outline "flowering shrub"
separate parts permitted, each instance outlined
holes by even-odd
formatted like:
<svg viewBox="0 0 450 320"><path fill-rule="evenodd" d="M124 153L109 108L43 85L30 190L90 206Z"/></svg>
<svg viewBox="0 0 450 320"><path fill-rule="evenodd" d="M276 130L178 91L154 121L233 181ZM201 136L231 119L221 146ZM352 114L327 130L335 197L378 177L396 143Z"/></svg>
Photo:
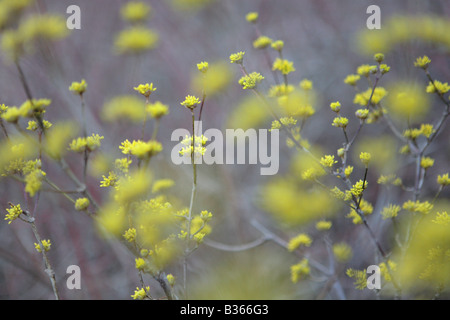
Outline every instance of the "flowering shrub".
<svg viewBox="0 0 450 320"><path fill-rule="evenodd" d="M121 298L144 299L237 298L356 298L429 298L448 297L450 284L450 248L448 187L448 117L450 110L450 87L439 71L439 54L425 46L418 56L407 61L405 68L415 76L401 79L396 45L418 39L449 50L448 33L438 31L449 23L440 17L395 17L384 26L393 32L370 32L365 30L356 35L362 52L371 54L332 84L342 95L329 94L320 83L305 75L293 57L302 53L290 51L290 42L265 36L261 31L271 32L256 10L240 17L255 34L220 59L198 56L188 72L189 85L175 91L163 78L146 71L144 80L135 80L136 65L144 59L153 59L153 53L165 44L156 27L148 28L154 9L143 1L130 1L116 11L123 25L111 40L111 52L131 65L124 91L114 88L112 96L103 96L102 89L115 84L115 80L80 77L53 91L55 98L40 96L38 81L29 75L34 67L27 63L71 37L61 15L34 13L29 1L0 1L0 25L5 65L13 70L26 101L7 95L0 107L0 167L5 226L1 234L15 234L20 245L10 242L1 252L23 251L28 260L41 255L54 298L71 297L60 278L68 264L60 253L73 248L84 277L108 280L108 272L120 274L115 284ZM236 188L235 183L254 186L254 178L235 179L219 165L208 168L198 162L215 142L197 131L196 121L215 124L220 115L226 117L226 127L245 129L259 127L279 131L283 143L279 150L284 172L256 181L255 193ZM188 128L190 135L182 138L179 155L190 159L190 165L170 166L171 142L167 129L175 130L179 125ZM381 273L381 287L370 291L368 267L376 265ZM206 7L210 1L176 1L171 4L178 10ZM233 89L242 100L235 107L226 102L227 92ZM95 234L85 249L80 232L86 230ZM68 99L72 99L72 117L59 110ZM248 274L266 279L256 290ZM91 282L88 297L102 298L94 288ZM41 278L40 272L22 267L24 271ZM101 108L96 107L95 96L102 95ZM209 257L222 258L215 266ZM51 74L57 83L62 75ZM56 57L48 69L58 64ZM219 103L225 112L214 108ZM15 262L16 256L4 254ZM264 249L275 243L276 249Z"/></svg>

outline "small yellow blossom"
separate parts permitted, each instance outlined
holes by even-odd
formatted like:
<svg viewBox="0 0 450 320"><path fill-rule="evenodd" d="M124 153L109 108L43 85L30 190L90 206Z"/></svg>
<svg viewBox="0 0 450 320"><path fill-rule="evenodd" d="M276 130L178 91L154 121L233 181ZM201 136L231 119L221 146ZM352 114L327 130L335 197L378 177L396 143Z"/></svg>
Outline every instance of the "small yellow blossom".
<svg viewBox="0 0 450 320"><path fill-rule="evenodd" d="M332 246L333 253L337 261L342 263L347 261L350 260L353 254L352 248L347 244L343 242L335 244Z"/></svg>
<svg viewBox="0 0 450 320"><path fill-rule="evenodd" d="M5 219L5 220L9 220L8 224L9 224L20 216L23 212L23 211L21 208L20 204L15 205L11 204L10 203L11 208L10 209L6 209L8 213L6 214Z"/></svg>
<svg viewBox="0 0 450 320"><path fill-rule="evenodd" d="M337 102L332 102L330 105L331 110L337 113L340 111L341 107L341 105L339 101L335 101Z"/></svg>
<svg viewBox="0 0 450 320"><path fill-rule="evenodd" d="M364 120L368 118L369 114L369 109L358 109L355 113L356 117L357 117L362 120Z"/></svg>
<svg viewBox="0 0 450 320"><path fill-rule="evenodd" d="M259 37L253 42L253 47L256 49L261 49L265 48L271 44L273 40L266 36L263 35Z"/></svg>
<svg viewBox="0 0 450 320"><path fill-rule="evenodd" d="M172 274L168 274L166 277L167 280L170 286L173 287L175 284L175 278Z"/></svg>
<svg viewBox="0 0 450 320"><path fill-rule="evenodd" d="M357 270L349 268L348 270L347 268L346 275L349 277L354 279L354 284L356 288L357 289L362 290L366 288L367 286L367 275L366 270Z"/></svg>
<svg viewBox="0 0 450 320"><path fill-rule="evenodd" d="M355 183L352 187L350 191L355 197L358 197L362 195L363 191L367 188L368 182L366 181L359 180L359 181Z"/></svg>
<svg viewBox="0 0 450 320"><path fill-rule="evenodd" d="M253 89L265 78L259 73L257 72L253 72L240 78L239 83L243 88L244 90L247 89Z"/></svg>
<svg viewBox="0 0 450 320"><path fill-rule="evenodd" d="M88 198L80 198L76 200L75 205L75 209L79 211L83 211L87 209L89 207L90 203L90 202Z"/></svg>
<svg viewBox="0 0 450 320"><path fill-rule="evenodd" d="M169 188L172 187L175 183L173 180L169 179L159 179L161 180L156 180L153 184L152 189L152 193L155 193Z"/></svg>
<svg viewBox="0 0 450 320"><path fill-rule="evenodd" d="M158 34L154 31L145 27L138 26L134 26L126 29L120 32L116 37L114 45L118 53L122 54L133 53L139 53L155 48L159 40Z"/></svg>
<svg viewBox="0 0 450 320"><path fill-rule="evenodd" d="M320 164L325 167L331 168L337 161L335 161L334 156L335 155L326 155L320 159Z"/></svg>
<svg viewBox="0 0 450 320"><path fill-rule="evenodd" d="M359 157L360 157L361 162L367 167L365 168L367 168L370 162L371 158L371 154L367 152L361 152Z"/></svg>
<svg viewBox="0 0 450 320"><path fill-rule="evenodd" d="M435 132L434 128L432 124L421 124L420 130L421 134L427 138L428 138Z"/></svg>
<svg viewBox="0 0 450 320"><path fill-rule="evenodd" d="M358 104L362 106L367 106L369 103L369 99L372 94L372 97L370 101L371 104L374 105L378 104L388 93L386 89L382 87L376 87L373 91L373 96L372 93L372 89L370 88L365 91L361 93L357 93L354 98L353 103Z"/></svg>
<svg viewBox="0 0 450 320"><path fill-rule="evenodd" d="M423 214L426 215L431 212L433 208L433 204L429 203L428 201L422 202L418 200L414 202L414 201L409 200L404 203L403 202L402 208L409 211L414 212L418 212Z"/></svg>
<svg viewBox="0 0 450 320"><path fill-rule="evenodd" d="M124 239L128 241L129 242L131 242L135 241L136 237L136 229L134 228L128 228L123 235ZM136 265L137 267L137 262Z"/></svg>
<svg viewBox="0 0 450 320"><path fill-rule="evenodd" d="M130 160L127 158L121 158L119 159L115 159L114 165L116 169L124 173L128 173L130 164L132 163L132 160Z"/></svg>
<svg viewBox="0 0 450 320"><path fill-rule="evenodd" d="M135 265L136 269L141 270L143 270L146 266L147 265L146 261L142 258L138 257L140 258L135 258Z"/></svg>
<svg viewBox="0 0 450 320"><path fill-rule="evenodd" d="M145 84L141 84L136 87L134 87L134 90L138 92L147 98L151 95L151 93L157 90L157 88L153 86L153 83L147 83Z"/></svg>
<svg viewBox="0 0 450 320"><path fill-rule="evenodd" d="M322 221L318 221L315 226L317 230L322 231L329 230L331 228L332 224L332 222L331 221L321 220Z"/></svg>
<svg viewBox="0 0 450 320"><path fill-rule="evenodd" d="M229 58L231 63L242 64L244 55L245 55L245 52L241 52L243 51L239 52L236 53L232 54L231 54Z"/></svg>
<svg viewBox="0 0 450 320"><path fill-rule="evenodd" d="M286 75L296 70L294 66L293 67L293 62L285 59L278 58L277 57L273 63L272 70L276 70L280 71L283 75Z"/></svg>
<svg viewBox="0 0 450 320"><path fill-rule="evenodd" d="M2 118L6 121L12 123L17 123L17 122L22 115L22 113L20 109L14 106L13 107L9 107L1 114L1 118Z"/></svg>
<svg viewBox="0 0 450 320"><path fill-rule="evenodd" d="M427 169L433 166L434 164L434 159L433 159L429 157L422 157L420 162L420 166L425 169Z"/></svg>
<svg viewBox="0 0 450 320"><path fill-rule="evenodd" d="M210 63L203 61L197 64L197 68L200 72L205 73L208 71L209 64Z"/></svg>
<svg viewBox="0 0 450 320"><path fill-rule="evenodd" d="M312 81L307 79L303 79L299 84L300 88L301 88L306 91L312 90L313 88L313 83Z"/></svg>
<svg viewBox="0 0 450 320"><path fill-rule="evenodd" d="M115 186L118 181L118 177L114 172L110 171L107 178L104 174L103 177L102 175L103 179L100 184L100 187L106 187Z"/></svg>
<svg viewBox="0 0 450 320"><path fill-rule="evenodd" d="M42 185L42 181L44 178L46 174L45 172L39 169L36 169L31 172L25 176L25 183L26 183L25 187L25 191L32 197L39 191L41 190Z"/></svg>
<svg viewBox="0 0 450 320"><path fill-rule="evenodd" d="M450 182L449 173L445 173L447 174L439 175L438 175L437 179L437 183L441 185L441 186L445 186L450 185Z"/></svg>
<svg viewBox="0 0 450 320"><path fill-rule="evenodd" d="M306 234L302 233L291 239L290 240L288 244L288 249L289 251L293 251L302 245L308 247L311 245L312 241L312 239Z"/></svg>
<svg viewBox="0 0 450 320"><path fill-rule="evenodd" d="M436 214L436 218L431 222L442 225L447 226L450 224L450 215L445 211L443 212L437 212Z"/></svg>
<svg viewBox="0 0 450 320"><path fill-rule="evenodd" d="M42 252L42 249L43 248L45 252L49 251L51 246L51 241L49 240L42 240L41 243L42 244L34 243L35 248L38 252ZM42 248L40 247L42 246Z"/></svg>
<svg viewBox="0 0 450 320"><path fill-rule="evenodd" d="M428 56L424 55L423 57L418 57L414 63L414 66L424 69L427 69L429 64L430 64L431 60Z"/></svg>
<svg viewBox="0 0 450 320"><path fill-rule="evenodd" d="M283 83L284 84L275 85L271 86L269 90L268 95L271 97L278 97L285 96L293 92L294 90L294 86L290 85L287 85Z"/></svg>
<svg viewBox="0 0 450 320"><path fill-rule="evenodd" d="M344 83L353 86L355 86L357 82L360 78L360 75L354 74L350 74L349 76L348 74L344 80Z"/></svg>
<svg viewBox="0 0 450 320"><path fill-rule="evenodd" d="M357 73L362 76L368 77L370 73L375 73L377 69L377 66L373 65L369 65L365 64L360 66L357 68Z"/></svg>
<svg viewBox="0 0 450 320"><path fill-rule="evenodd" d="M259 15L258 12L250 12L246 14L246 20L251 23L256 23L258 19Z"/></svg>
<svg viewBox="0 0 450 320"><path fill-rule="evenodd" d="M85 92L87 88L87 84L84 78L79 82L72 82L71 87L70 85L69 90L73 92L74 93L81 95Z"/></svg>
<svg viewBox="0 0 450 320"><path fill-rule="evenodd" d="M147 105L146 110L150 115L153 118L158 119L165 115L167 115L169 112L169 107L159 101L157 101L153 103Z"/></svg>
<svg viewBox="0 0 450 320"><path fill-rule="evenodd" d="M149 15L151 11L151 6L143 1L130 1L121 7L121 8L120 12L123 19L126 20L130 22L140 22L145 20Z"/></svg>
<svg viewBox="0 0 450 320"><path fill-rule="evenodd" d="M148 293L149 293L150 289L150 287L148 286L144 289L145 288L140 288L136 287L136 290L135 290L133 295L130 296L135 300L142 300L146 298Z"/></svg>
<svg viewBox="0 0 450 320"><path fill-rule="evenodd" d="M380 53L376 53L374 56L374 60L379 63L383 62L384 58L384 54Z"/></svg>
<svg viewBox="0 0 450 320"><path fill-rule="evenodd" d="M70 150L74 151L75 152L81 153L87 150L87 151L91 152L99 148L101 144L100 141L104 139L104 137L97 134L92 134L92 135L85 138L84 137L80 137L76 139L72 140L72 141L69 146Z"/></svg>
<svg viewBox="0 0 450 320"><path fill-rule="evenodd" d="M309 275L310 273L309 260L305 258L304 258L297 264L293 265L290 267L291 271L291 282L296 283L303 278Z"/></svg>
<svg viewBox="0 0 450 320"><path fill-rule="evenodd" d="M450 87L447 82L443 83L437 80L434 80L434 82L429 82L428 87L427 85L426 92L429 93L434 93L436 92L441 95L447 93L450 89Z"/></svg>
<svg viewBox="0 0 450 320"><path fill-rule="evenodd" d="M134 144L127 139L124 141L123 141L119 147L120 150L122 150L122 153L125 154L131 154L131 149L133 145ZM136 142L134 141L133 141L134 143Z"/></svg>
<svg viewBox="0 0 450 320"><path fill-rule="evenodd" d="M282 51L282 50L284 47L284 41L280 40L276 40L271 43L271 47L275 50L278 51Z"/></svg>
<svg viewBox="0 0 450 320"><path fill-rule="evenodd" d="M187 108L192 110L201 102L199 98L198 98L194 96L188 95L184 98L186 99L182 102L181 101L181 105L185 106Z"/></svg>
<svg viewBox="0 0 450 320"><path fill-rule="evenodd" d="M347 126L349 121L348 118L340 116L339 117L335 117L332 123L332 126L343 128L347 128L345 127Z"/></svg>
<svg viewBox="0 0 450 320"><path fill-rule="evenodd" d="M136 141L133 141L133 144L131 148L131 154L135 156L140 159L146 159L151 157L161 152L163 147L161 143L157 141L153 140L147 141L149 142L144 142L140 140Z"/></svg>
<svg viewBox="0 0 450 320"><path fill-rule="evenodd" d="M379 264L381 274L385 280L385 281L390 282L392 281L392 277L391 275L392 271L396 271L397 268L397 264L394 262L388 259L387 264L384 262L383 262Z"/></svg>
<svg viewBox="0 0 450 320"><path fill-rule="evenodd" d="M397 205L393 205L391 204L388 206L383 208L383 209L381 212L383 219L387 219L396 217L401 209L401 207Z"/></svg>
<svg viewBox="0 0 450 320"><path fill-rule="evenodd" d="M347 166L344 171L345 176L348 178L351 174L353 171L353 166Z"/></svg>
<svg viewBox="0 0 450 320"><path fill-rule="evenodd" d="M38 125L36 121L32 120L30 120L29 122L28 120L28 125L26 129L30 131L36 131L38 129ZM49 129L52 125L52 123L46 120L43 120L42 123L44 127L44 129Z"/></svg>

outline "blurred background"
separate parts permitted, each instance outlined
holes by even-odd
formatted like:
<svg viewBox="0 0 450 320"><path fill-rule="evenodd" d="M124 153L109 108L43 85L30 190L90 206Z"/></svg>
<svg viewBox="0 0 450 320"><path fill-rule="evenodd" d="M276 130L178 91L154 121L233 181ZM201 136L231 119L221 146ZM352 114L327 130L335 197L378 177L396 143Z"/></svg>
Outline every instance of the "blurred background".
<svg viewBox="0 0 450 320"><path fill-rule="evenodd" d="M361 39L361 32L366 32L367 8L374 1L264 0L241 1L233 0L188 0L146 1L153 8L145 25L158 34L159 40L154 49L139 53L119 54L115 45L116 36L130 24L121 17L120 10L127 1L110 0L82 1L60 0L35 0L25 13L52 13L67 17L66 8L74 3L81 8L81 30L73 30L63 40L41 44L21 58L20 62L34 97L52 99L45 118L55 123L62 119L80 121L79 98L67 90L72 82L86 79L87 131L105 136L100 149L116 157L120 156L119 144L125 139L139 139L142 126L128 121L107 121L101 116L105 104L117 95L138 95L132 88L139 84L152 82L158 89L151 97L170 106L170 114L162 119L158 139L165 148L152 165L157 177L174 179L173 196L186 206L189 202L192 174L190 166L175 166L170 159L171 148L177 143L170 140L172 130L191 127L190 114L180 103L187 94L200 94L192 84L198 73L196 64L202 61L225 64L223 83L219 92L207 98L202 117L203 129L244 127L269 128L270 122L267 117L250 116L241 109L249 100L252 93L242 90L238 83L241 74L238 67L229 63L230 54L245 50L245 65L248 71L258 71L266 77L260 88L265 93L274 82L264 52L253 47L252 43L257 37L254 27L244 19L249 11L259 12L258 29L273 40L284 40L283 56L294 63L296 71L289 75L290 83L296 85L303 79L312 80L316 94L315 113L305 126L301 136L328 154L334 154L343 142L343 137L331 124L334 116L327 106L338 99L342 105L342 113L351 117L356 109L353 104L354 88L343 83L343 79L361 64L374 64L373 54ZM309 232L315 240L314 226L307 223L287 225L265 206L263 186L277 178L292 175L291 162L297 153L283 143L286 138L281 132L280 169L277 176L260 176L260 165L204 165L199 167L196 208L213 212L211 240L232 246L248 243L261 237L262 231L253 225L261 225L279 238L243 252L222 251L204 244L191 256L189 267L191 298L206 299L313 299L319 297L327 299L375 299L374 292L354 290L353 281L341 271L338 275L342 291L327 289L327 280L312 270L311 279L293 284L290 277L290 266L299 262L301 256L288 251L279 244L300 232ZM44 238L50 238L53 244L49 256L56 273L61 296L65 299L128 299L139 284L133 255L118 243L104 239L98 232L91 218L76 211L63 196L52 193L41 193L36 222ZM35 251L33 233L22 223L7 224L3 219L0 225L0 299L52 299L53 295L40 255ZM389 197L405 200L409 197L398 190L384 191L374 183L381 173L396 173L407 182L413 181L413 163L400 162L397 151L402 146L383 122L365 127L355 145L355 156L367 146L378 161L368 178L371 188L367 195L376 209L369 220L381 244L387 248L391 247L390 229L380 217L379 212ZM426 54L432 59L431 74L445 83L450 77L448 40L412 36L390 46L384 53L391 70L381 81L381 87L403 80L417 82L423 89L428 82L422 70L413 67L416 57ZM345 241L353 248L353 258L344 266L362 269L375 262L373 244L364 229L345 218L348 209L339 208L332 219L333 225L327 239L333 242ZM376 1L381 10L381 30L369 31L387 36L394 25L389 19L398 16L430 16L445 20L450 14L449 1ZM0 104L21 105L27 98L14 65L2 51L0 70ZM431 197L436 193L435 176L448 171L450 155L448 124L427 151L436 161L423 188L424 197ZM8 202L24 203L23 184L6 177L0 180L0 208L8 208ZM103 172L92 163L87 186L99 204L107 198L107 192L99 186ZM82 290L68 290L65 285L67 265L80 265L82 273ZM316 245L308 253L325 266L328 260L325 242L318 236ZM430 109L425 121L434 122L444 110L439 100L430 96ZM46 173L69 190L73 185L56 166ZM80 159L74 156L66 159L77 175L81 173ZM175 262L167 270L182 279L181 266ZM157 283L147 279L156 297L163 295ZM347 128L351 134L357 130L356 121ZM440 197L448 202L449 192L444 190ZM297 209L299 215L306 204L299 201ZM267 50L271 59L276 58L276 51ZM360 176L364 169L354 168ZM398 126L405 129L404 121ZM306 190L312 186L301 185Z"/></svg>

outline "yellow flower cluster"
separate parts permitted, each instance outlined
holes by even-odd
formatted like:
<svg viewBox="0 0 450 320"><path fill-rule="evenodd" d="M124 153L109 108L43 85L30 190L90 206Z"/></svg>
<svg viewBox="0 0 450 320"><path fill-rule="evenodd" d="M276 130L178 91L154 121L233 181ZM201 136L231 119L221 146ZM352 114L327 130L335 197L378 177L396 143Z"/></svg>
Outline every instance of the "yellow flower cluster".
<svg viewBox="0 0 450 320"><path fill-rule="evenodd" d="M153 83L147 83L145 84L141 84L136 87L134 87L134 90L141 94L147 98L151 95L151 93L157 90L157 88L153 86Z"/></svg>
<svg viewBox="0 0 450 320"><path fill-rule="evenodd" d="M51 241L49 240L42 240L40 244L38 243L34 243L35 248L38 252L42 252L42 250L43 248L46 252L50 250L51 245Z"/></svg>
<svg viewBox="0 0 450 320"><path fill-rule="evenodd" d="M156 180L153 184L152 189L152 193L156 193L161 191L172 187L175 183L173 180L169 179L159 179L161 180Z"/></svg>
<svg viewBox="0 0 450 320"><path fill-rule="evenodd" d="M136 290L135 290L133 295L130 296L135 300L143 300L148 296L150 289L150 287L148 286L144 288L140 288L136 287Z"/></svg>
<svg viewBox="0 0 450 320"><path fill-rule="evenodd" d="M432 222L440 225L447 226L450 224L450 215L445 211L443 212L438 212L436 213L436 217Z"/></svg>
<svg viewBox="0 0 450 320"><path fill-rule="evenodd" d="M337 261L342 263L347 261L350 260L353 254L352 248L346 243L344 242L340 242L342 243L337 243L333 245L332 250L335 257Z"/></svg>
<svg viewBox="0 0 450 320"><path fill-rule="evenodd" d="M91 136L85 137L80 137L76 139L72 140L72 141L69 146L70 150L75 151L73 152L81 153L85 151L91 152L99 148L104 137L97 134L92 134Z"/></svg>
<svg viewBox="0 0 450 320"><path fill-rule="evenodd" d="M350 268L348 270L347 268L346 275L349 277L354 279L354 284L356 289L362 290L366 288L367 286L367 275L366 270L357 270Z"/></svg>
<svg viewBox="0 0 450 320"><path fill-rule="evenodd" d="M11 208L7 209L7 213L5 217L5 220L9 220L8 224L9 224L20 216L23 212L23 211L21 208L20 204L15 205L11 204L10 203Z"/></svg>
<svg viewBox="0 0 450 320"><path fill-rule="evenodd" d="M241 52L243 51L239 52L236 53L232 54L231 54L229 58L231 63L240 64L244 63L243 62L243 58L245 54L245 52Z"/></svg>
<svg viewBox="0 0 450 320"><path fill-rule="evenodd" d="M112 122L118 120L122 121L127 120L134 122L141 122L145 115L145 105L143 101L137 97L132 95L120 95L108 100L103 107L102 114L103 119L109 122Z"/></svg>
<svg viewBox="0 0 450 320"><path fill-rule="evenodd" d="M186 99L180 104L182 105L189 109L193 110L201 101L200 99L192 95L188 95L184 98Z"/></svg>
<svg viewBox="0 0 450 320"><path fill-rule="evenodd" d="M256 49L263 49L267 47L271 44L273 40L270 38L266 36L262 35L263 36L259 36L253 43L253 47Z"/></svg>
<svg viewBox="0 0 450 320"><path fill-rule="evenodd" d="M371 88L370 88L365 91L361 93L357 93L354 98L353 103L358 104L362 106L367 106L369 103L369 98L370 100L371 94L372 96L370 103L372 105L377 105L387 94L387 92L385 88L381 87L377 87L373 90Z"/></svg>
<svg viewBox="0 0 450 320"><path fill-rule="evenodd" d="M72 82L71 87L70 85L69 90L77 94L81 95L85 92L87 88L87 84L84 78L79 82Z"/></svg>
<svg viewBox="0 0 450 320"><path fill-rule="evenodd" d="M124 239L129 242L134 242L136 238L136 229L134 228L128 228L123 235ZM141 259L143 262L143 259L141 258L139 258L141 262ZM137 266L137 263L136 264Z"/></svg>
<svg viewBox="0 0 450 320"><path fill-rule="evenodd" d="M427 56L426 55L422 57L418 57L414 63L414 66L424 69L427 69L429 64L431 63L431 59Z"/></svg>
<svg viewBox="0 0 450 320"><path fill-rule="evenodd" d="M209 67L209 63L204 61L201 62L197 64L197 68L201 73L205 73L207 72Z"/></svg>
<svg viewBox="0 0 450 320"><path fill-rule="evenodd" d="M334 155L326 155L320 159L320 164L325 167L330 168L332 168L335 163L337 163L334 158Z"/></svg>
<svg viewBox="0 0 450 320"><path fill-rule="evenodd" d="M90 201L89 199L84 197L85 198L78 198L75 203L75 209L78 211L82 211L86 210L89 206L90 205Z"/></svg>
<svg viewBox="0 0 450 320"><path fill-rule="evenodd" d="M208 138L203 135L199 136L195 136L195 147L193 144L194 140L193 136L186 136L181 142L181 143L186 146L184 147L179 151L180 155L191 155L193 151L197 155L204 155L206 151L206 147L205 146L208 140Z"/></svg>
<svg viewBox="0 0 450 320"><path fill-rule="evenodd" d="M441 185L441 186L445 186L450 185L450 182L449 173L445 173L447 174L439 175L438 175L437 179L437 183Z"/></svg>
<svg viewBox="0 0 450 320"><path fill-rule="evenodd" d="M120 54L137 53L141 53L151 49L155 48L158 43L159 39L159 35L154 31L145 27L138 26L134 26L123 30L116 36L114 44L117 52Z"/></svg>
<svg viewBox="0 0 450 320"><path fill-rule="evenodd" d="M348 74L344 80L344 83L353 86L355 86L358 81L359 81L360 77L360 75L356 74L350 74L349 76Z"/></svg>
<svg viewBox="0 0 450 320"><path fill-rule="evenodd" d="M299 263L291 266L291 281L296 284L299 280L304 278L310 274L309 260L305 258L303 258Z"/></svg>
<svg viewBox="0 0 450 320"><path fill-rule="evenodd" d="M332 224L332 222L331 221L321 220L322 221L318 221L315 226L317 230L322 231L329 230L331 228Z"/></svg>
<svg viewBox="0 0 450 320"><path fill-rule="evenodd" d="M133 23L145 21L149 15L151 11L151 6L143 1L130 1L128 2L122 6L120 12L123 19Z"/></svg>
<svg viewBox="0 0 450 320"><path fill-rule="evenodd" d="M433 208L433 204L432 204L427 201L422 202L418 200L414 202L415 201L408 200L407 202L403 203L402 208L409 211L421 213L425 215L429 213L430 213Z"/></svg>
<svg viewBox="0 0 450 320"><path fill-rule="evenodd" d="M45 113L46 107L50 105L51 101L50 99L31 99L33 100L28 100L23 103L20 107L13 106L9 107L3 105L3 111L0 116L6 121L12 123L17 123L20 117L28 117L30 118L35 116L39 116Z"/></svg>
<svg viewBox="0 0 450 320"><path fill-rule="evenodd" d="M433 166L435 161L435 160L429 157L422 157L420 161L420 166L425 169L427 169Z"/></svg>
<svg viewBox="0 0 450 320"><path fill-rule="evenodd" d="M366 168L367 168L370 162L371 158L371 154L367 152L361 152L359 157L360 157L361 162L364 164Z"/></svg>
<svg viewBox="0 0 450 320"><path fill-rule="evenodd" d="M441 95L448 92L450 89L450 87L447 82L443 83L437 80L432 81L434 82L429 82L428 86L426 88L426 92L429 93L434 93L436 92Z"/></svg>
<svg viewBox="0 0 450 320"><path fill-rule="evenodd" d="M291 239L290 240L288 244L288 249L289 251L293 251L298 248L298 247L303 246L309 247L312 243L312 239L306 234L302 233Z"/></svg>
<svg viewBox="0 0 450 320"><path fill-rule="evenodd" d="M244 91L246 89L252 89L256 88L257 84L259 84L264 78L260 73L256 72L253 72L249 74L244 76L239 79L239 84L243 87Z"/></svg>
<svg viewBox="0 0 450 320"><path fill-rule="evenodd" d="M349 121L348 118L340 116L338 117L336 117L333 119L332 126L343 128L345 129L347 126Z"/></svg>
<svg viewBox="0 0 450 320"><path fill-rule="evenodd" d="M246 20L251 23L256 23L258 19L259 15L258 12L248 12L246 16Z"/></svg>
<svg viewBox="0 0 450 320"><path fill-rule="evenodd" d="M401 209L402 208L398 205L394 205L390 204L389 206L383 208L383 209L381 212L383 219L387 219L397 217L398 214Z"/></svg>
<svg viewBox="0 0 450 320"><path fill-rule="evenodd" d="M285 59L277 58L276 58L273 63L272 69L273 71L277 70L281 72L283 75L287 75L292 72L293 72L296 70L294 66L293 67L293 62Z"/></svg>

